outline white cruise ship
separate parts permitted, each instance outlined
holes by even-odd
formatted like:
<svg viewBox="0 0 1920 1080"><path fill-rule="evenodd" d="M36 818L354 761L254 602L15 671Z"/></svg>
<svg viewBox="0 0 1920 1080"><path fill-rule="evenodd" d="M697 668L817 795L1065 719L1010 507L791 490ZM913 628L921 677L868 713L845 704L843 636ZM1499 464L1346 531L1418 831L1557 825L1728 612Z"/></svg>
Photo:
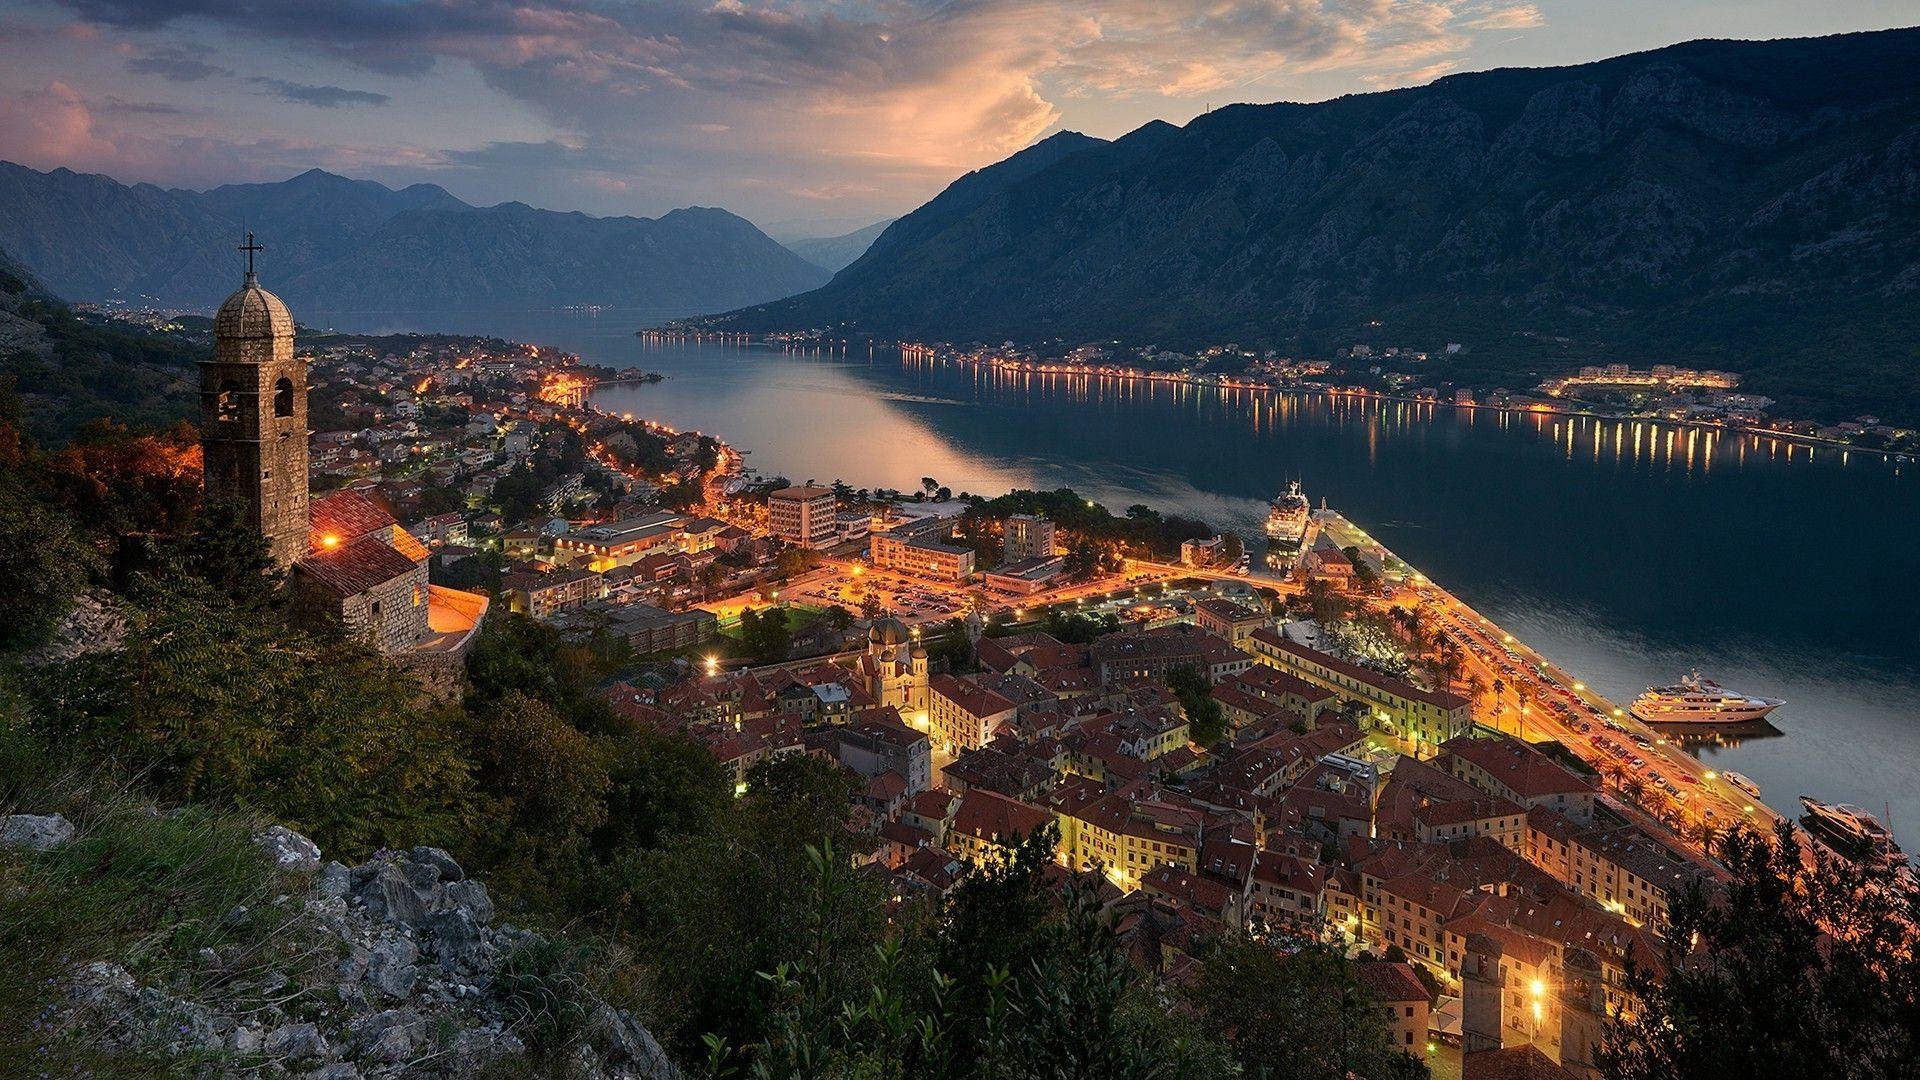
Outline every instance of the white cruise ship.
<svg viewBox="0 0 1920 1080"><path fill-rule="evenodd" d="M1634 700L1630 711L1643 721L1661 723L1733 724L1760 720L1785 703L1781 700L1750 696L1728 690L1704 678L1696 670L1684 677L1678 685L1650 688Z"/></svg>
<svg viewBox="0 0 1920 1080"><path fill-rule="evenodd" d="M1265 530L1269 540L1298 544L1304 539L1311 511L1310 505L1303 493L1299 481L1293 481L1285 494L1271 502Z"/></svg>

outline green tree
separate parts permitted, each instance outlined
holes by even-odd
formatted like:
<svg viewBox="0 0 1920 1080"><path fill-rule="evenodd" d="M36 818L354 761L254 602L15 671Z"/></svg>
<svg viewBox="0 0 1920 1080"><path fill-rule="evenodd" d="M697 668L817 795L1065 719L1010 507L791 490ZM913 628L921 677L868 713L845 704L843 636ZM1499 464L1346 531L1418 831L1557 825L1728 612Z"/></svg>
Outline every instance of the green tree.
<svg viewBox="0 0 1920 1080"><path fill-rule="evenodd" d="M180 557L185 569L210 587L224 593L239 608L257 610L279 603L285 578L276 565L262 534L247 524L242 507L227 501L206 505L190 538L180 546Z"/></svg>
<svg viewBox="0 0 1920 1080"><path fill-rule="evenodd" d="M476 844L480 861L525 894L539 894L553 887L553 878L576 868L587 838L606 818L605 798L611 783L605 759L589 737L570 725L552 706L515 690L483 708L475 710L470 718L476 786L484 796L488 821Z"/></svg>
<svg viewBox="0 0 1920 1080"><path fill-rule="evenodd" d="M631 880L638 915L635 946L651 959L652 977L646 989L652 1013L662 1021L654 1031L686 1061L706 1057L703 1037L711 1034L736 1049L765 1039L776 1010L776 987L760 974L813 949L823 866L807 850L846 852L844 827L855 786L846 771L815 756L797 755L757 765L748 774L746 792L713 821L710 829L669 838L662 849L639 860ZM861 875L835 894L831 911L823 917L834 935L833 949L807 958L822 967L831 1010L861 991L884 926L884 902L873 879Z"/></svg>
<svg viewBox="0 0 1920 1080"><path fill-rule="evenodd" d="M1245 1074L1279 1080L1320 1080L1327 1077L1426 1076L1426 1067L1392 1045L1381 1006L1358 980L1354 963L1333 947L1314 941L1269 942L1231 933L1210 939L1200 952L1201 970L1184 995L1204 1027L1225 1041Z"/></svg>
<svg viewBox="0 0 1920 1080"><path fill-rule="evenodd" d="M1225 738L1230 731L1222 707L1211 695L1212 688L1204 672L1194 665L1181 665L1168 672L1166 684L1176 695L1189 724L1189 740L1199 745L1210 747Z"/></svg>
<svg viewBox="0 0 1920 1080"><path fill-rule="evenodd" d="M851 627L854 621L854 614L842 605L835 604L828 607L824 616L829 627L835 631L843 633Z"/></svg>
<svg viewBox="0 0 1920 1080"><path fill-rule="evenodd" d="M1866 868L1802 846L1790 823L1782 821L1771 836L1744 828L1722 835L1716 850L1733 877L1718 898L1692 887L1672 905L1661 957L1632 957L1626 981L1632 1006L1610 1019L1597 1059L1602 1074L1614 1080L1645 1080L1681 1076L1706 1080L1760 1076L1875 1078L1912 1077L1920 1054L1920 889L1911 877L1883 867Z"/></svg>
<svg viewBox="0 0 1920 1080"><path fill-rule="evenodd" d="M39 641L56 625L100 563L93 549L85 544L68 515L33 496L19 470L0 463L0 580L6 581L9 614L0 620L0 653Z"/></svg>
<svg viewBox="0 0 1920 1080"><path fill-rule="evenodd" d="M247 807L306 833L347 855L387 843L447 842L463 831L470 765L449 716L422 703L419 687L368 647L338 634L294 632L271 618L234 607L220 594L187 579L145 587L132 601L125 647L35 671L27 677L37 726L97 761L119 763L169 801L191 800Z"/></svg>
<svg viewBox="0 0 1920 1080"><path fill-rule="evenodd" d="M818 981L812 957L844 948L841 934L822 931L823 920L810 917L799 955L770 973L781 1003L766 1040L743 1053L757 1076L913 1078L1194 1078L1230 1075L1231 1064L1207 1036L1168 1016L1122 951L1089 886L1079 884L1060 890L1050 883L1054 825L1020 840L1007 859L972 868L924 922L906 918L905 938L878 948L864 995L851 998ZM816 875L818 896L831 897L830 876ZM714 1041L723 1058L728 1045Z"/></svg>
<svg viewBox="0 0 1920 1080"><path fill-rule="evenodd" d="M799 547L786 547L776 557L776 570L780 577L787 578L797 577L819 566L821 562L820 552L811 549Z"/></svg>
<svg viewBox="0 0 1920 1080"><path fill-rule="evenodd" d="M786 610L775 607L763 609L745 609L740 616L740 638L742 647L750 658L760 663L770 663L785 659L791 646L791 634Z"/></svg>

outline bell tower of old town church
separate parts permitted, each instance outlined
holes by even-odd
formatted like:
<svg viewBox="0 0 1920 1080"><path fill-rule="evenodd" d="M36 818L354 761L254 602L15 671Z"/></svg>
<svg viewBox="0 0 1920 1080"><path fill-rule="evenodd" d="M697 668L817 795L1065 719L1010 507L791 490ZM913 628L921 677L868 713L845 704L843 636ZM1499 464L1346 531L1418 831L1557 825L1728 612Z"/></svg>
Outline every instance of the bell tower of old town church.
<svg viewBox="0 0 1920 1080"><path fill-rule="evenodd" d="M215 351L212 359L201 363L201 419L205 497L208 505L225 502L238 506L246 523L260 530L277 565L283 570L307 553L309 544L307 394L306 365L295 357L293 320L284 302L258 285L252 258L261 249L250 232L242 249L247 258L244 285L224 302L215 317Z"/></svg>

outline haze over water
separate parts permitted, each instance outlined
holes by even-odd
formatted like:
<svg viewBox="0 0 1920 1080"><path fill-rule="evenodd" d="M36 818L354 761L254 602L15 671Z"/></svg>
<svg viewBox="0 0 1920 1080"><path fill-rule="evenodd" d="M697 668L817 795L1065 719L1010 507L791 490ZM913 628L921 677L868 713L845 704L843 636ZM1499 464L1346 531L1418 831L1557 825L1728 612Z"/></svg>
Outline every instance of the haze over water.
<svg viewBox="0 0 1920 1080"><path fill-rule="evenodd" d="M661 321L662 312L313 315L315 325L486 333L565 348L594 363L659 371L666 382L602 388L597 405L711 433L751 452L747 462L765 474L913 490L926 475L956 490L994 495L1014 487L1072 487L1117 512L1138 501L1258 537L1265 501L1298 477L1317 506L1322 497L1436 580L1620 704L1693 668L1736 690L1789 700L1774 718L1784 735L1701 749L1712 763L1752 776L1774 808L1795 814L1799 793L1887 810L1911 851L1920 838L1920 505L1920 464L1680 428L1309 396L1276 396L1152 383L1007 374L903 359L894 350L791 354L767 347L641 342L632 330Z"/></svg>

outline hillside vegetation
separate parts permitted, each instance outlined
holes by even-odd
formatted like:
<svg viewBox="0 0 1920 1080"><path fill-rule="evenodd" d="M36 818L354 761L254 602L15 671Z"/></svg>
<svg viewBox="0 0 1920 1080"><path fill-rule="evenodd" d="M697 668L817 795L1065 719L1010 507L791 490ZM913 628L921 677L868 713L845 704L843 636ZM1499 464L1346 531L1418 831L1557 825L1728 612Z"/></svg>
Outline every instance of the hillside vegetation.
<svg viewBox="0 0 1920 1080"><path fill-rule="evenodd" d="M182 334L156 334L75 313L0 250L0 379L10 379L23 400L27 423L37 439L64 442L86 424L112 417L123 423L158 425L185 419L197 413L198 376L196 362L211 351L207 342Z"/></svg>

